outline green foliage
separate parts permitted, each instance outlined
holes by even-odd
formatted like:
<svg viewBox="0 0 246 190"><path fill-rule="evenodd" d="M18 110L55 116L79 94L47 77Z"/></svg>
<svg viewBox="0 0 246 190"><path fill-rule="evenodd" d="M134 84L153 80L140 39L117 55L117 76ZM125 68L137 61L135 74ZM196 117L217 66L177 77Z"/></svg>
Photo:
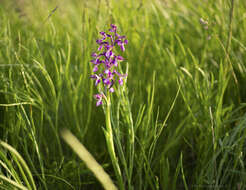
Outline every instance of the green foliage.
<svg viewBox="0 0 246 190"><path fill-rule="evenodd" d="M179 1L143 0L132 1L128 0L60 1L26 1L1 1L0 14L0 135L1 142L0 153L0 189L97 189L102 187L86 166L60 138L60 129L67 128L80 140L114 181L118 188L121 182L121 188L145 190L154 189L242 189L246 188L245 173L245 149L246 65L246 37L245 2L234 0ZM98 32L107 29L110 23L116 24L129 41L125 54L128 63L122 63L122 71L128 70L128 77L126 86L112 96L111 118L113 139L116 157L122 175L120 181L116 176L105 140L104 131L106 123L102 107L96 108L93 96L95 88L89 77L92 71L90 54L95 49Z"/></svg>

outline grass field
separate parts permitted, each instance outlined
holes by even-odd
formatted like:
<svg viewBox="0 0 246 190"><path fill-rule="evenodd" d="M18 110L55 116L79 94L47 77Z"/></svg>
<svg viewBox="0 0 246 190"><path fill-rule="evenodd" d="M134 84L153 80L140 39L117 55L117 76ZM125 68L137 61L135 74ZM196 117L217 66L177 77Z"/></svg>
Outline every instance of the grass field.
<svg viewBox="0 0 246 190"><path fill-rule="evenodd" d="M209 0L197 1L185 0L181 1L169 0L93 0L89 1L75 0L67 1L1 0L0 6L0 189L6 190L19 189L25 190L38 189L43 190L54 189L69 190L104 189L84 160L76 154L83 152L80 146L66 136L71 133L61 131L67 129L79 140L109 175L115 186L103 186L108 189L131 190L221 189L238 190L246 189L246 49L246 0ZM121 64L121 70L128 72L127 82L111 95L111 108L104 105L97 107L93 95L97 93L97 89L90 77L93 68L91 54L97 48L96 39L100 38L99 32L107 30L111 24L117 25L119 33L127 36L128 42L122 55L125 59Z"/></svg>

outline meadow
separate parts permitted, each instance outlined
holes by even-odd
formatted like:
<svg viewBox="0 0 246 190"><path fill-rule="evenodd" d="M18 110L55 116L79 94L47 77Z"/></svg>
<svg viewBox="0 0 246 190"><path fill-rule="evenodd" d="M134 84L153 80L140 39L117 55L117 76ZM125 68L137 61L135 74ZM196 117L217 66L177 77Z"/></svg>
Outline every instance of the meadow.
<svg viewBox="0 0 246 190"><path fill-rule="evenodd" d="M246 188L246 60L246 0L205 0L201 1L189 0L178 1L174 0L93 0L89 1L75 0L68 1L0 0L0 189L7 190L19 189L24 190L72 189L76 190L99 189L139 190L216 189L242 190ZM115 24L120 34L126 36L128 42L125 46L125 51L120 54L125 58L120 64L121 71L128 74L123 86L117 86L111 96L111 105L109 110L105 104L96 107L96 101L93 95L99 92L90 76L94 73L91 54L98 48L96 41L100 36L99 32L108 30L111 24ZM82 151L71 139L66 138L68 134L73 135L90 153L113 181L114 186L103 186L83 159L77 155Z"/></svg>

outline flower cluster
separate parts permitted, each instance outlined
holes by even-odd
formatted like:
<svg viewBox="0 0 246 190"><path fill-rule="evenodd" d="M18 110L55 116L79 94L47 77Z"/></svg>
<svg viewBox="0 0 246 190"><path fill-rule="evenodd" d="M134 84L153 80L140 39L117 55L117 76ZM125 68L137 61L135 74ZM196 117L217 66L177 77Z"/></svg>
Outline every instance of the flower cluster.
<svg viewBox="0 0 246 190"><path fill-rule="evenodd" d="M89 77L95 80L95 86L102 84L104 92L108 91L112 93L113 91L114 93L114 84L118 82L120 84L118 85L123 85L123 79L128 75L124 74L122 74L116 70L120 62L124 60L125 59L121 56L116 54L115 50L118 46L121 51L125 51L125 46L128 42L128 41L125 36L120 36L117 32L117 28L115 25L111 24L111 28L110 28L108 33L102 31L100 34L103 38L96 40L96 42L99 46L97 50L98 51L91 54L92 58L91 62L94 66L93 65L93 70L94 74ZM106 97L105 96L103 92L99 92L101 93L94 95L94 97L97 101L97 106L101 105L102 103L102 99Z"/></svg>

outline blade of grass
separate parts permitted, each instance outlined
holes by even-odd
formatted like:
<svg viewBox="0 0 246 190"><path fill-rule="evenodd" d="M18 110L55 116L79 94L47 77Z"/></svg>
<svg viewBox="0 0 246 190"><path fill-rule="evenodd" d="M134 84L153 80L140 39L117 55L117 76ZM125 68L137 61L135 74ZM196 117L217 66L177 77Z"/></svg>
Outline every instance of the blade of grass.
<svg viewBox="0 0 246 190"><path fill-rule="evenodd" d="M117 190L117 189L113 182L110 178L109 176L104 170L98 163L95 159L88 151L78 140L72 133L65 129L61 132L62 137L65 141L73 150L80 158L80 159L84 161L87 166L93 173L96 177L101 183L106 190Z"/></svg>

